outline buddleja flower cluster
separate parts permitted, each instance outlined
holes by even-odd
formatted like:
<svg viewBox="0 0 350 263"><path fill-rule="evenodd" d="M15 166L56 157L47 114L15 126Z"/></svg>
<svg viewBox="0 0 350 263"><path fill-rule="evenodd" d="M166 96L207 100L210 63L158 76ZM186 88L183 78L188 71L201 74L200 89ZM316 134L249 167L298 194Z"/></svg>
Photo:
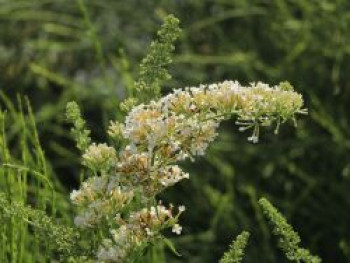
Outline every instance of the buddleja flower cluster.
<svg viewBox="0 0 350 263"><path fill-rule="evenodd" d="M134 250L160 237L162 230L169 228L176 234L180 234L182 229L178 222L180 214L186 209L182 206L175 208L171 205L167 206L156 200L156 196L167 188L184 179L188 179L189 175L178 166L177 162L189 159L193 160L197 156L204 155L208 146L218 135L217 130L221 121L236 116L240 131L251 129L253 134L247 139L253 142L258 141L260 127L274 125L278 128L280 123L294 118L297 113L304 113L302 97L287 83L272 87L262 83L255 83L246 88L233 81L226 81L221 83L180 89L156 101L136 106L128 113L124 123L112 122L107 133L118 143L120 149L104 144L92 144L87 147L82 157L83 164L95 174L82 184L81 188L70 193L72 201L81 208L81 212L75 219L75 223L79 228L94 229L107 228L107 234L95 255L100 262L125 262Z"/></svg>

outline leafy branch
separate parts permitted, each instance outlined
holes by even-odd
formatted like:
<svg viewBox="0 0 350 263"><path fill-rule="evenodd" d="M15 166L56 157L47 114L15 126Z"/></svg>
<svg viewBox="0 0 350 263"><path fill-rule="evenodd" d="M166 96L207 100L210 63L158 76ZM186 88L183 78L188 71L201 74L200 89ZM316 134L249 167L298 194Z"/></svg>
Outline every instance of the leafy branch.
<svg viewBox="0 0 350 263"><path fill-rule="evenodd" d="M239 235L238 235L231 245L229 250L225 253L219 262L220 263L240 263L242 260L244 255L244 251L247 245L247 244L250 234L249 232L244 231Z"/></svg>
<svg viewBox="0 0 350 263"><path fill-rule="evenodd" d="M139 74L139 78L135 83L135 87L137 91L141 91L146 93L145 99L155 98L159 97L160 93L161 85L164 81L171 79L171 76L168 72L166 68L172 61L171 55L175 48L174 45L175 40L179 37L181 30L179 26L179 21L174 15L170 15L165 18L164 23L161 27L157 33L158 39L152 42L146 55L143 59L140 65Z"/></svg>
<svg viewBox="0 0 350 263"><path fill-rule="evenodd" d="M301 240L298 234L277 209L265 198L260 198L259 203L265 215L269 220L273 227L273 233L279 237L279 245L282 250L285 254L288 260L293 261L298 263L302 262L309 263L320 263L321 259L317 256L312 255L307 249L299 247Z"/></svg>
<svg viewBox="0 0 350 263"><path fill-rule="evenodd" d="M53 244L52 247L63 256L69 256L73 254L75 246L80 235L72 228L55 223L52 218L46 215L45 212L31 208L22 204L18 202L10 202L4 194L0 193L0 222L4 223L4 220L15 217L21 219L29 225L35 228L36 231L42 239L50 240L48 242Z"/></svg>

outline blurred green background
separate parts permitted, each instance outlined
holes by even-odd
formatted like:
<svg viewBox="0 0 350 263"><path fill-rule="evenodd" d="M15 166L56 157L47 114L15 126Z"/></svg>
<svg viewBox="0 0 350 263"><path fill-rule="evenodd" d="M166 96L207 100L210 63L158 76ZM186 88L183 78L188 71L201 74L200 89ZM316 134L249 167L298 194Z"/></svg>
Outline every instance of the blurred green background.
<svg viewBox="0 0 350 263"><path fill-rule="evenodd" d="M224 252L233 238L244 229L252 233L244 262L287 262L276 246L276 241L257 204L258 199L264 196L277 206L300 234L304 245L327 262L350 262L350 62L350 1L346 0L156 0L92 0L88 1L58 0L0 0L0 107L14 113L18 106L17 95L29 97L34 111L40 138L52 171L67 193L79 184L79 155L69 134L69 128L64 119L65 103L75 99L81 107L96 141L105 141L105 127L118 113L117 103L125 98L125 89L133 83L138 66L163 18L172 13L180 19L183 30L170 71L174 78L163 87L164 94L175 88L229 80L238 80L244 84L259 81L275 84L288 79L303 96L310 115L299 119L297 129L285 125L278 136L274 136L272 130L263 134L259 144L253 145L246 141L247 134L239 133L232 120L221 125L219 139L211 147L206 157L184 165L191 175L191 180L178 184L161 197L168 202L186 205L187 210L182 219L184 235L173 239L182 257L168 255L168 262L215 262ZM20 142L16 139L22 126L11 113L6 127L11 147L16 155L20 155Z"/></svg>

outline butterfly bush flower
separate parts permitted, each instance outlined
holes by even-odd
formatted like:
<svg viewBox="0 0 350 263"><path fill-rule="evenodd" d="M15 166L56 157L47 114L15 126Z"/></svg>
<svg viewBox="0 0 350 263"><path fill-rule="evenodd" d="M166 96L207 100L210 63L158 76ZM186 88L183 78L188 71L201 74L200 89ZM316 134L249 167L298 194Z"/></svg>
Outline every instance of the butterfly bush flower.
<svg viewBox="0 0 350 263"><path fill-rule="evenodd" d="M248 141L258 142L260 127L275 125L277 131L280 124L290 119L294 120L297 113L304 113L302 96L295 92L289 83L282 83L276 86L272 86L259 82L246 87L242 86L237 81L226 81L221 83L179 89L156 101L134 106L127 115L124 123L111 122L108 132L113 139L124 142L118 154L114 148L103 144L90 144L83 156L83 164L94 171L94 176L85 181L79 190L74 190L71 194L71 201L81 209L81 213L75 218L76 226L83 228L95 228L108 221L108 232L96 254L99 262L123 262L138 247L159 237L162 229L171 228L173 233L180 234L183 228L178 224L178 218L185 210L185 206L179 206L178 213L174 214L172 206L166 207L162 204L154 205L156 196L166 188L184 179L188 179L189 175L176 164L185 159L193 159L204 154L209 145L218 135L217 130L221 122L234 116L240 131L252 130L252 134L248 137Z"/></svg>

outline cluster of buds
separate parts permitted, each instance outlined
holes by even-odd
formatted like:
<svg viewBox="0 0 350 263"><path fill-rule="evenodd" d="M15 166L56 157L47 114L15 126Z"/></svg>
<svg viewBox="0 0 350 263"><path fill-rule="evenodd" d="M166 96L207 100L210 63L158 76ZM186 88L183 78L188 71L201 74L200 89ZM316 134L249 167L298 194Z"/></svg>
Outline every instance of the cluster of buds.
<svg viewBox="0 0 350 263"><path fill-rule="evenodd" d="M94 143L89 146L84 154L83 154L82 158L83 160L83 164L93 171L107 171L111 169L117 162L116 154L116 150L112 147L107 146L105 143L96 145L95 143Z"/></svg>
<svg viewBox="0 0 350 263"><path fill-rule="evenodd" d="M131 251L144 242L148 242L160 234L163 229L171 227L174 233L180 234L182 228L178 223L178 218L185 208L181 207L177 215L173 216L171 207L167 208L161 205L151 206L156 196L166 188L173 185L182 180L190 177L175 163L188 158L193 160L195 156L204 155L208 146L216 137L220 122L233 116L237 117L237 124L241 130L253 129L253 134L248 139L253 142L258 142L259 127L274 125L278 128L280 123L290 119L294 120L296 114L306 112L302 109L303 100L300 94L296 93L287 82L273 87L259 82L246 87L241 86L238 82L226 81L221 83L178 90L156 101L152 101L148 104L141 104L133 107L126 117L125 123L112 122L108 132L113 139L124 142L126 146L120 149L119 153L113 148L104 144L92 144L83 156L83 164L94 171L95 176L83 183L80 190L72 192L71 197L72 201L83 208L82 213L74 220L79 227L95 227L100 223L101 219L114 221L110 224L109 237L103 243L97 254L100 261L105 262L123 262Z"/></svg>

